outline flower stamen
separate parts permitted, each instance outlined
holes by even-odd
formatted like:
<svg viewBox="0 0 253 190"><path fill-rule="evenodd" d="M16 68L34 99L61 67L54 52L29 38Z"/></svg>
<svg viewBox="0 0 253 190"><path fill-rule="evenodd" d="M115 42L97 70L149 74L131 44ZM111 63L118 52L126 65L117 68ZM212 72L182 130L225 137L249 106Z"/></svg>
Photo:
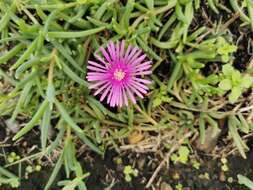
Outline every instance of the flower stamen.
<svg viewBox="0 0 253 190"><path fill-rule="evenodd" d="M115 79L119 81L123 80L126 74L123 70L119 69L116 69L113 74Z"/></svg>

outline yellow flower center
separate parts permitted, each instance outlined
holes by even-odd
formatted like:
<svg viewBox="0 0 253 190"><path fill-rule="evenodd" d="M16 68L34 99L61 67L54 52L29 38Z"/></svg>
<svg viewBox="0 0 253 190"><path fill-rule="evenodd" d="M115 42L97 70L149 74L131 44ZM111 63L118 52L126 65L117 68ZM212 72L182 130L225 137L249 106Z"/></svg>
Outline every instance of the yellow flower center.
<svg viewBox="0 0 253 190"><path fill-rule="evenodd" d="M126 74L125 72L120 69L116 69L114 72L114 78L119 81L121 81L123 78L124 80L124 78Z"/></svg>

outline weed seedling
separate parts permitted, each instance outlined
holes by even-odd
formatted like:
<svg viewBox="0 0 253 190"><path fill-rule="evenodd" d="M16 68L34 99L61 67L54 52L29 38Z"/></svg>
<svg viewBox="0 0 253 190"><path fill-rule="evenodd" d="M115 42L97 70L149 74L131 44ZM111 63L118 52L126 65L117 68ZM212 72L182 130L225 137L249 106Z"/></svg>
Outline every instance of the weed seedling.
<svg viewBox="0 0 253 190"><path fill-rule="evenodd" d="M185 164L188 162L188 158L190 153L190 149L189 151L188 147L184 146L181 146L178 151L178 154L172 154L171 159L174 163L179 162Z"/></svg>
<svg viewBox="0 0 253 190"><path fill-rule="evenodd" d="M231 91L229 94L229 100L231 103L235 103L237 99L241 96L242 93L253 85L253 77L247 74L242 75L239 71L233 68L234 67L229 64L227 64L222 67L222 79L219 84L219 88L223 90L224 92Z"/></svg>
<svg viewBox="0 0 253 190"><path fill-rule="evenodd" d="M128 165L126 166L125 167L123 172L125 176L125 181L130 182L131 182L132 178L132 176L137 177L138 175L138 170L137 169L133 169L132 166Z"/></svg>

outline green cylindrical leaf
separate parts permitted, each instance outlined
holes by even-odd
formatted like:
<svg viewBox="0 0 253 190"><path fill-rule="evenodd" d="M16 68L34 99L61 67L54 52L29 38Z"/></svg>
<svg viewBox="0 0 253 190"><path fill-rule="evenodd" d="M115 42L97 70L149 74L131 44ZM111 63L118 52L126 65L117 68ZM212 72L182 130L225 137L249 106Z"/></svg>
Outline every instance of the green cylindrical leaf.
<svg viewBox="0 0 253 190"><path fill-rule="evenodd" d="M16 134L13 138L14 141L18 139L24 135L28 132L36 125L43 114L48 105L48 101L46 100L44 100L42 104L41 104L39 108L31 120Z"/></svg>

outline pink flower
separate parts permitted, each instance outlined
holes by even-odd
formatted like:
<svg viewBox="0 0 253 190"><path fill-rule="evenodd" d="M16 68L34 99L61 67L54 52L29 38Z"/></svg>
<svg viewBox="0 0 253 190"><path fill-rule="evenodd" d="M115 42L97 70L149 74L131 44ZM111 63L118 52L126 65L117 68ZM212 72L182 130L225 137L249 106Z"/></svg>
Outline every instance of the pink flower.
<svg viewBox="0 0 253 190"><path fill-rule="evenodd" d="M125 52L125 45L124 40L120 43L118 41L115 45L112 41L107 46L107 50L100 46L100 50L102 53L102 57L95 54L95 56L98 61L96 62L92 61L88 61L88 67L87 79L90 83L89 89L95 89L94 95L100 94L100 102L107 98L107 103L112 107L119 106L128 105L129 98L135 105L136 101L135 95L143 99L143 95L147 93L148 89L147 84L151 83L150 81L142 78L142 76L151 74L151 61L145 61L146 56L141 50L136 47L129 45Z"/></svg>

